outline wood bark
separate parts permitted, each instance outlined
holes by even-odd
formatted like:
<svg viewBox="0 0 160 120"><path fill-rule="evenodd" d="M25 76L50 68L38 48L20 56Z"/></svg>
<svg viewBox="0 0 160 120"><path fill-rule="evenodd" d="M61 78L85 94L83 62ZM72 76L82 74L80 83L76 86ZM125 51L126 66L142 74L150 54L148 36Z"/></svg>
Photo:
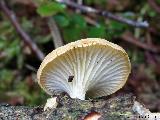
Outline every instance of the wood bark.
<svg viewBox="0 0 160 120"><path fill-rule="evenodd" d="M134 112L133 109L134 104L135 100L135 97L129 94L126 95L120 96L119 96L111 98L110 99L104 98L92 100L84 100L84 101L77 99L72 99L65 95L61 96L59 96L57 100L58 104L57 108L52 109L47 111L43 111L43 106L37 106L33 107L27 106L11 106L7 104L1 104L0 107L0 120L93 120L87 118L91 117L89 118L94 118L94 116L99 115L99 119L94 119L97 120L125 120L132 119L134 120L139 118L139 117L138 113Z"/></svg>

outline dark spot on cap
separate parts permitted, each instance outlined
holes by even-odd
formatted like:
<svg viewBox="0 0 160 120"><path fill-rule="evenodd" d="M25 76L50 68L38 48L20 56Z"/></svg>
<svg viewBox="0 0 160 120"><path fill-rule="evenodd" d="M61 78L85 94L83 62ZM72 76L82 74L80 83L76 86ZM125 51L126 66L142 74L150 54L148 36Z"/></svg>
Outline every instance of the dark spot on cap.
<svg viewBox="0 0 160 120"><path fill-rule="evenodd" d="M72 82L74 77L75 76L69 76L68 81L68 82Z"/></svg>

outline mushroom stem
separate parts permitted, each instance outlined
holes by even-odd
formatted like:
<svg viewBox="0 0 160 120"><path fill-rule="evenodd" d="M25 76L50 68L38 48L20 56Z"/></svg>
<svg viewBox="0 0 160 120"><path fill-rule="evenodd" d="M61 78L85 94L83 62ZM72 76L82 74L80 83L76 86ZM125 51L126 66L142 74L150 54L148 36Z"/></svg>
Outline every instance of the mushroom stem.
<svg viewBox="0 0 160 120"><path fill-rule="evenodd" d="M71 94L70 95L71 98L77 98L81 100L85 100L85 96L86 92L82 91L84 90L79 88L81 87L77 87L73 89Z"/></svg>

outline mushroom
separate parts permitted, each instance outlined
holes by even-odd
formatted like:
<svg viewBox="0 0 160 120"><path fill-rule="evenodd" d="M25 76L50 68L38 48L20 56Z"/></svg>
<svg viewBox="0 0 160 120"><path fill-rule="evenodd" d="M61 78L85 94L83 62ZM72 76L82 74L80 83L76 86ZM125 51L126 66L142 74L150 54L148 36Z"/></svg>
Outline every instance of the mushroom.
<svg viewBox="0 0 160 120"><path fill-rule="evenodd" d="M98 38L88 38L73 42L58 48L54 50L45 57L38 70L37 75L39 85L50 95L54 95L63 92L67 93L72 98L77 98L85 101L85 96L92 98L110 95L118 90L123 87L127 80L130 72L131 68L130 62L127 54L123 48L106 40Z"/></svg>

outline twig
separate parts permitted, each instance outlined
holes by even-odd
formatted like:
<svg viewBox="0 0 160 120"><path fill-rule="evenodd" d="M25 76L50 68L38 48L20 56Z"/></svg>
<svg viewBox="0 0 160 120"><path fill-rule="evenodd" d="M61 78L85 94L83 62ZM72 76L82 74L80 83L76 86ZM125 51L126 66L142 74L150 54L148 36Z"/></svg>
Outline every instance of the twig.
<svg viewBox="0 0 160 120"><path fill-rule="evenodd" d="M44 55L41 51L33 41L28 34L24 31L19 23L15 14L13 11L9 10L9 8L8 8L3 0L0 0L0 8L2 11L8 18L16 30L22 38L22 39L29 47L32 51L32 52L36 54L37 57L41 60L45 59L44 58Z"/></svg>
<svg viewBox="0 0 160 120"><path fill-rule="evenodd" d="M51 31L52 39L53 37L53 42L55 46L55 48L59 47L63 45L63 41L60 33L57 25L55 21L53 21L55 20L50 17L48 17L48 23L47 21L50 31ZM35 3L37 2L35 2L31 0L30 0L26 2L26 0L24 3L21 1L23 0L16 0L16 2L20 3L24 4L25 3L28 3L32 5L37 8L39 6Z"/></svg>
<svg viewBox="0 0 160 120"><path fill-rule="evenodd" d="M107 18L109 18L113 20L119 21L119 22L127 24L134 27L143 28L148 28L149 26L148 22L146 21L142 22L134 21L126 18L120 17L122 16L117 16L108 11L104 11L98 10L94 8L88 6L80 5L76 3L69 0L56 0L57 2L68 5L69 6L74 8L79 9L84 12L88 13L92 13L103 16Z"/></svg>
<svg viewBox="0 0 160 120"><path fill-rule="evenodd" d="M137 41L137 37L136 39L130 32L125 32L121 37L122 39L137 46L138 47L143 48L141 49L147 50L151 52L158 53L160 53L160 48L155 46L153 46L143 43L138 40Z"/></svg>
<svg viewBox="0 0 160 120"><path fill-rule="evenodd" d="M155 0L148 0L148 2L153 9L157 12L160 13L160 6L157 5Z"/></svg>
<svg viewBox="0 0 160 120"><path fill-rule="evenodd" d="M81 5L83 4L83 0L77 0L77 2L80 6Z"/></svg>
<svg viewBox="0 0 160 120"><path fill-rule="evenodd" d="M53 36L53 41L55 48L57 48L61 46L63 46L63 40L62 40L60 32L56 23L54 19L50 17L48 19L48 25L51 32L52 38Z"/></svg>
<svg viewBox="0 0 160 120"><path fill-rule="evenodd" d="M77 2L80 6L81 5L83 4L83 0L77 0ZM78 9L75 11L78 13L82 12Z"/></svg>
<svg viewBox="0 0 160 120"><path fill-rule="evenodd" d="M87 16L84 16L84 18L86 21L88 23L95 26L99 26L99 23L93 19Z"/></svg>

